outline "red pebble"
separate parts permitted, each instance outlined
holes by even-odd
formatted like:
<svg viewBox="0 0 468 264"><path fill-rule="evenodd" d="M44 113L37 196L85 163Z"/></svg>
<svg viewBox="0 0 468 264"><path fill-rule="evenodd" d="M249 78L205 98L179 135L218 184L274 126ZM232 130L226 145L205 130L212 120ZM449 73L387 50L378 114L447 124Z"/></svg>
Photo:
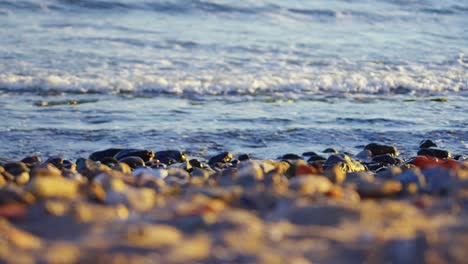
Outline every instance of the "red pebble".
<svg viewBox="0 0 468 264"><path fill-rule="evenodd" d="M413 164L421 169L424 169L434 167L441 167L449 169L454 169L458 167L458 164L456 160L450 159L439 159L431 157L423 156L418 156L413 160Z"/></svg>
<svg viewBox="0 0 468 264"><path fill-rule="evenodd" d="M4 217L8 219L14 220L18 220L23 219L26 217L27 210L25 205L18 203L8 203L10 204L1 205L0 208L0 217Z"/></svg>

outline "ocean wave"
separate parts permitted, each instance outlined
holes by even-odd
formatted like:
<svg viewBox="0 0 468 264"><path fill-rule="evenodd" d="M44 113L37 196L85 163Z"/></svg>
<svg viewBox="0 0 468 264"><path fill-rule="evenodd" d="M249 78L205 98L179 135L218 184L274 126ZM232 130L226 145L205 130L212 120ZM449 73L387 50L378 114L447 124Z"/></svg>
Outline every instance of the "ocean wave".
<svg viewBox="0 0 468 264"><path fill-rule="evenodd" d="M396 94L454 93L468 91L468 74L457 71L450 72L428 71L421 75L416 75L411 72L404 73L380 72L348 72L343 70L334 72L320 73L307 72L303 74L291 73L280 76L278 72L261 75L246 74L242 76L231 76L227 74L210 75L190 76L158 76L153 73L140 72L136 74L119 77L111 74L94 77L85 77L69 74L54 75L42 74L29 75L7 74L0 74L0 91L16 93L20 92L45 93L96 93L107 94L124 93L147 94L200 95L262 95L285 96L293 99L305 97L311 94L339 94L343 93L356 94L379 94L383 93Z"/></svg>

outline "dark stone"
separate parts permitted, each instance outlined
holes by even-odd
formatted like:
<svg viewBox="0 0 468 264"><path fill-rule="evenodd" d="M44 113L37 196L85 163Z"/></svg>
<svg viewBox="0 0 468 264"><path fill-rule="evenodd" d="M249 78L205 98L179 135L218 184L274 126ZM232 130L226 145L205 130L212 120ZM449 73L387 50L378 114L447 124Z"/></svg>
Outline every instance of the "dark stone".
<svg viewBox="0 0 468 264"><path fill-rule="evenodd" d="M372 152L372 156L375 156L389 154L393 156L397 156L397 151L396 147L387 145L383 145L375 143L371 143L364 147Z"/></svg>
<svg viewBox="0 0 468 264"><path fill-rule="evenodd" d="M318 156L319 155L315 152L311 151L307 152L302 153L302 155L306 157L314 156Z"/></svg>
<svg viewBox="0 0 468 264"><path fill-rule="evenodd" d="M149 161L150 161L156 156L153 150L132 149L126 149L117 153L114 157L116 159L120 161L122 159L128 157L137 157L141 158L144 162Z"/></svg>
<svg viewBox="0 0 468 264"><path fill-rule="evenodd" d="M101 161L105 158L111 158L124 149L112 148L92 153L89 157L90 160L97 161Z"/></svg>
<svg viewBox="0 0 468 264"><path fill-rule="evenodd" d="M110 171L111 169L107 166L103 164L101 164L89 159L79 158L76 162L77 170L78 172L87 178L90 182L99 174L103 172Z"/></svg>
<svg viewBox="0 0 468 264"><path fill-rule="evenodd" d="M376 171L384 167L384 165L380 163L363 163L363 165L364 165L369 169L367 170Z"/></svg>
<svg viewBox="0 0 468 264"><path fill-rule="evenodd" d="M61 169L63 168L63 165L64 159L60 157L52 157L48 159L44 162L47 163L49 163L55 166L56 168Z"/></svg>
<svg viewBox="0 0 468 264"><path fill-rule="evenodd" d="M302 157L296 154L290 153L286 154L281 157L281 159L286 160L297 160L302 159Z"/></svg>
<svg viewBox="0 0 468 264"><path fill-rule="evenodd" d="M38 156L28 156L21 160L21 162L28 164L40 163L42 161L40 157Z"/></svg>
<svg viewBox="0 0 468 264"><path fill-rule="evenodd" d="M419 148L424 148L437 147L437 146L432 140L426 139L427 140L422 140L420 143Z"/></svg>
<svg viewBox="0 0 468 264"><path fill-rule="evenodd" d="M199 161L200 160L195 159L191 159L189 162L192 167L197 168L203 168L205 167L204 164Z"/></svg>
<svg viewBox="0 0 468 264"><path fill-rule="evenodd" d="M141 157L135 156L128 156L119 160L119 162L125 163L131 167L133 169L137 168L138 167L143 167L145 166L145 162Z"/></svg>
<svg viewBox="0 0 468 264"><path fill-rule="evenodd" d="M175 150L167 150L165 151L160 151L156 152L154 158L158 159L161 162L165 164L181 163L187 160L187 159L186 155L182 152Z"/></svg>
<svg viewBox="0 0 468 264"><path fill-rule="evenodd" d="M322 152L327 153L331 153L338 154L339 152L337 149L333 148L328 148L326 149Z"/></svg>
<svg viewBox="0 0 468 264"><path fill-rule="evenodd" d="M307 161L308 162L320 161L324 161L327 160L327 159L321 156L317 155L314 155L310 157Z"/></svg>
<svg viewBox="0 0 468 264"><path fill-rule="evenodd" d="M28 172L30 171L26 164L22 162L11 162L13 163L8 163L3 166L4 170L9 173L15 176L19 175L24 172Z"/></svg>
<svg viewBox="0 0 468 264"><path fill-rule="evenodd" d="M250 155L248 154L242 154L240 155L239 155L238 159L239 161L250 160Z"/></svg>
<svg viewBox="0 0 468 264"><path fill-rule="evenodd" d="M451 155L449 151L439 149L427 148L421 148L417 153L417 155L434 157L437 158L443 159L450 158Z"/></svg>
<svg viewBox="0 0 468 264"><path fill-rule="evenodd" d="M386 155L382 155L374 156L372 159L373 162L376 162L387 165L398 165L400 162L400 160L396 158L389 154L384 154Z"/></svg>
<svg viewBox="0 0 468 264"><path fill-rule="evenodd" d="M210 158L208 162L209 165L211 166L216 164L217 163L226 163L231 161L233 157L233 154L229 152L224 152Z"/></svg>
<svg viewBox="0 0 468 264"><path fill-rule="evenodd" d="M454 159L460 161L465 160L468 158L466 156L461 154L458 154L454 156Z"/></svg>
<svg viewBox="0 0 468 264"><path fill-rule="evenodd" d="M106 165L109 166L117 164L119 161L112 157L106 157L104 158L100 161L101 163Z"/></svg>

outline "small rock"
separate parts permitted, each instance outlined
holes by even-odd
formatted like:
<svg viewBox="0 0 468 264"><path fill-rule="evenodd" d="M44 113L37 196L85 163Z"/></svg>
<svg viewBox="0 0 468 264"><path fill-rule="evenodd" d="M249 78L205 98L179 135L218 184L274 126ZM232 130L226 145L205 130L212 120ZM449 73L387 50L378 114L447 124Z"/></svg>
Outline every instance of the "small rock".
<svg viewBox="0 0 468 264"><path fill-rule="evenodd" d="M432 194L446 194L453 190L456 186L456 182L450 170L440 167L432 167L434 168L429 168L422 171L425 177L427 185L425 186L424 190Z"/></svg>
<svg viewBox="0 0 468 264"><path fill-rule="evenodd" d="M401 160L389 154L386 154L382 155L378 155L373 157L372 160L374 162L383 163L381 164L390 165L397 165L401 163Z"/></svg>
<svg viewBox="0 0 468 264"><path fill-rule="evenodd" d="M339 152L337 149L333 148L327 148L321 152L325 153L329 153L338 154Z"/></svg>
<svg viewBox="0 0 468 264"><path fill-rule="evenodd" d="M120 161L125 158L130 157L138 157L143 160L143 163L147 161L150 161L156 156L153 150L132 149L125 149L115 154L114 158Z"/></svg>
<svg viewBox="0 0 468 264"><path fill-rule="evenodd" d="M383 170L376 173L376 177L382 179L392 179L401 174L403 171L400 167L392 166L393 167L388 167Z"/></svg>
<svg viewBox="0 0 468 264"><path fill-rule="evenodd" d="M120 172L124 174L132 174L132 172L131 168L127 163L121 162L117 162L112 168L112 169Z"/></svg>
<svg viewBox="0 0 468 264"><path fill-rule="evenodd" d="M208 162L209 165L212 166L217 163L226 163L231 161L233 157L233 154L229 152L224 152L210 158Z"/></svg>
<svg viewBox="0 0 468 264"><path fill-rule="evenodd" d="M443 159L447 159L451 157L451 155L449 151L439 149L429 148L421 148L417 153L417 155L434 157L436 158Z"/></svg>
<svg viewBox="0 0 468 264"><path fill-rule="evenodd" d="M301 194L307 195L311 195L319 193L325 193L329 191L333 186L329 179L323 176L313 175L308 176L294 177L289 180L289 189L290 189Z"/></svg>
<svg viewBox="0 0 468 264"><path fill-rule="evenodd" d="M250 155L248 154L242 154L238 156L238 160L241 161L250 160Z"/></svg>
<svg viewBox="0 0 468 264"><path fill-rule="evenodd" d="M363 171L367 169L359 162L349 157L348 155L344 154L334 154L329 157L324 164L324 170L327 170L334 167L334 166L339 165L345 173L346 172Z"/></svg>
<svg viewBox="0 0 468 264"><path fill-rule="evenodd" d="M426 184L426 180L424 174L422 174L421 170L417 168L413 169L409 169L404 171L400 174L395 177L395 181L396 180L400 182L405 186L409 185L410 184L415 184L421 189L425 188Z"/></svg>
<svg viewBox="0 0 468 264"><path fill-rule="evenodd" d="M119 160L119 163L125 163L133 169L137 168L138 167L144 167L145 165L145 161L141 158L137 156L127 156Z"/></svg>
<svg viewBox="0 0 468 264"><path fill-rule="evenodd" d="M28 156L21 160L21 162L25 163L26 164L37 164L41 162L42 161L40 157L38 156Z"/></svg>
<svg viewBox="0 0 468 264"><path fill-rule="evenodd" d="M126 234L126 238L129 243L136 246L153 248L156 247L178 245L182 240L183 236L181 232L172 226L159 224L142 224L130 226Z"/></svg>
<svg viewBox="0 0 468 264"><path fill-rule="evenodd" d="M302 159L302 157L296 154L290 153L284 155L280 158L283 160L297 160Z"/></svg>
<svg viewBox="0 0 468 264"><path fill-rule="evenodd" d="M370 181L364 180L356 181L356 190L361 197L368 198L382 198L392 196L397 194L403 190L402 185L400 182L392 180L385 180L375 179L377 180Z"/></svg>
<svg viewBox="0 0 468 264"><path fill-rule="evenodd" d="M397 156L398 154L396 147L387 145L383 145L375 143L371 143L367 145L366 144L365 149L371 150L372 156L382 155L389 154L393 156Z"/></svg>
<svg viewBox="0 0 468 264"><path fill-rule="evenodd" d="M432 140L426 139L427 140L422 140L420 143L419 148L426 148L437 147L437 146Z"/></svg>
<svg viewBox="0 0 468 264"><path fill-rule="evenodd" d="M175 161L175 163L180 163L186 161L187 159L186 155L182 152L175 150L168 150L164 151L159 151L155 153L155 159L157 159L161 162L168 165L171 160Z"/></svg>
<svg viewBox="0 0 468 264"><path fill-rule="evenodd" d="M97 161L101 161L105 158L112 158L118 153L124 149L115 148L112 148L100 151L99 151L92 153L89 157L90 160Z"/></svg>
<svg viewBox="0 0 468 264"><path fill-rule="evenodd" d="M206 167L205 166L203 163L196 159L191 159L189 162L192 167L194 168L198 168L202 169Z"/></svg>
<svg viewBox="0 0 468 264"><path fill-rule="evenodd" d="M317 155L313 155L306 161L308 162L321 161L325 161L326 159L325 157Z"/></svg>
<svg viewBox="0 0 468 264"><path fill-rule="evenodd" d="M77 182L68 179L56 177L37 177L32 180L27 189L37 197L44 198L54 197L73 198L77 196L78 192L78 186Z"/></svg>
<svg viewBox="0 0 468 264"><path fill-rule="evenodd" d="M77 165L77 171L84 176L91 182L93 179L95 177L101 173L111 171L111 168L103 164L97 163L92 160L88 159L78 159L76 163Z"/></svg>
<svg viewBox="0 0 468 264"><path fill-rule="evenodd" d="M57 167L50 163L47 163L43 164L34 168L31 173L31 177L33 178L38 177L61 177L62 175L62 173Z"/></svg>

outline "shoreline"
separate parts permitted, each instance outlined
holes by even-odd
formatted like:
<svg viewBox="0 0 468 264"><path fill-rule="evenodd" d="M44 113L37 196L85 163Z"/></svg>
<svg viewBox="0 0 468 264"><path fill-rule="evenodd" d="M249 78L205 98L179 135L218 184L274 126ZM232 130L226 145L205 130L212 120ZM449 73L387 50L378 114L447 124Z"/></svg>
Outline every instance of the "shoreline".
<svg viewBox="0 0 468 264"><path fill-rule="evenodd" d="M143 149L109 149L92 153L87 159L79 159L75 162L55 157L43 161L40 157L27 157L21 161L0 163L0 231L7 236L0 236L0 243L5 246L0 252L0 260L9 264L17 261L55 263L116 263L120 261L142 263L313 263L360 263L364 262L433 263L456 263L465 260L468 241L468 163L464 155L452 157L450 153L438 148L433 141L425 140L420 143L420 148L415 157L404 160L398 157L398 151L394 146L370 143L354 158L330 148L325 155L309 152L298 155L290 153L278 159L266 160L253 160L247 155L234 156L228 152L220 153L206 160L190 158L180 151L155 151Z"/></svg>

